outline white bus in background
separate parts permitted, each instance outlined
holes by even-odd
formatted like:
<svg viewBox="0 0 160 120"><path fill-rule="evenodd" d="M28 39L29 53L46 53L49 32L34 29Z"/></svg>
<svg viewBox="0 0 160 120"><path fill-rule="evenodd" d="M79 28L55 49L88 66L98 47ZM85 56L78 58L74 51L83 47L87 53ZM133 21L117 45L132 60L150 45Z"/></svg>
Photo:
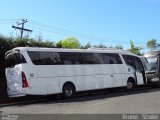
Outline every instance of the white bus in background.
<svg viewBox="0 0 160 120"><path fill-rule="evenodd" d="M6 52L5 57L7 63L6 70L6 74L8 90L8 94L10 97L14 97L30 95L40 95L61 94L65 97L72 97L76 92L81 91L95 90L102 89L120 87L127 87L127 89L133 89L135 85L142 85L146 83L145 71L142 63L140 57L127 51L115 49L103 49L105 50L97 49L90 49L86 50L80 49L72 49L50 48L42 48L22 47L18 47Z"/></svg>

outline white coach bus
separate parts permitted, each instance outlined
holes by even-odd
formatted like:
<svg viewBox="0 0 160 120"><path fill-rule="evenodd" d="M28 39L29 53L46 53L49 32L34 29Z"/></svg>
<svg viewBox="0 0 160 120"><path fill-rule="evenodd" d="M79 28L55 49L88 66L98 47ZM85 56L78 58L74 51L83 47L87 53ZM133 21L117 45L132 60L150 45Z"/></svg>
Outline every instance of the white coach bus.
<svg viewBox="0 0 160 120"><path fill-rule="evenodd" d="M132 90L135 85L141 85L146 83L145 70L140 58L134 54L127 51L115 49L104 49L106 50L98 49L90 49L86 50L78 49L73 49L51 48L42 48L22 47L18 47L20 48L15 48L5 53L6 65L6 74L8 90L8 94L10 97L14 97L30 95L44 95L57 94L61 93L65 97L72 97L76 92L81 91L95 90L102 89L118 87L125 87Z"/></svg>

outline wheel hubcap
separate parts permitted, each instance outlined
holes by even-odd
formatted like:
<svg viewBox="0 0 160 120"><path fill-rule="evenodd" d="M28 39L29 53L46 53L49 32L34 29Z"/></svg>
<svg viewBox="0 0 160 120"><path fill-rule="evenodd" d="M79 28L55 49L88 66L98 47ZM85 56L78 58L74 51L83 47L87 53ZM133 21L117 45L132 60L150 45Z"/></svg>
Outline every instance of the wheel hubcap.
<svg viewBox="0 0 160 120"><path fill-rule="evenodd" d="M68 86L65 90L66 97L67 96L71 96L73 92L71 88L69 87Z"/></svg>
<svg viewBox="0 0 160 120"><path fill-rule="evenodd" d="M130 81L127 85L128 90L129 89L132 89L133 85Z"/></svg>

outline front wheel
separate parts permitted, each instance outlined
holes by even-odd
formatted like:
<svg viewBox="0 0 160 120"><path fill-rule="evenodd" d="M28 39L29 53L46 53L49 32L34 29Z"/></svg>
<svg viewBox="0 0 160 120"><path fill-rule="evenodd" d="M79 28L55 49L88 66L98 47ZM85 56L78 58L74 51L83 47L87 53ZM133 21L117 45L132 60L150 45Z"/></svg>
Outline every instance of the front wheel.
<svg viewBox="0 0 160 120"><path fill-rule="evenodd" d="M68 98L70 98L74 96L75 92L75 87L71 84L65 84L63 87L63 94L62 92L63 97Z"/></svg>

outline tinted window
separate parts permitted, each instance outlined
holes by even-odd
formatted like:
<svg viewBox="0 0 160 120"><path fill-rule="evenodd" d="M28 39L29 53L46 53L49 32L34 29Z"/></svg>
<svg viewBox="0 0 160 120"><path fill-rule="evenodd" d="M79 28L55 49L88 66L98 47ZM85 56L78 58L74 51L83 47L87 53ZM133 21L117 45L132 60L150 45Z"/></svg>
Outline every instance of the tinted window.
<svg viewBox="0 0 160 120"><path fill-rule="evenodd" d="M10 67L18 64L26 63L26 61L24 57L21 53L12 53L8 54L5 58L6 62L6 67Z"/></svg>
<svg viewBox="0 0 160 120"><path fill-rule="evenodd" d="M102 54L98 53L82 53L83 64L103 64Z"/></svg>
<svg viewBox="0 0 160 120"><path fill-rule="evenodd" d="M53 54L53 61L55 65L57 65L64 64L61 58L59 53L55 52Z"/></svg>
<svg viewBox="0 0 160 120"><path fill-rule="evenodd" d="M136 71L142 73L143 69L143 66L140 58L136 57L135 58L135 63Z"/></svg>
<svg viewBox="0 0 160 120"><path fill-rule="evenodd" d="M41 52L33 51L29 51L28 53L33 63L33 64L38 65L59 65L63 64L67 65L80 64L122 64L122 62L119 55L117 54L107 53L101 54L103 53L86 53L70 52Z"/></svg>
<svg viewBox="0 0 160 120"><path fill-rule="evenodd" d="M135 61L135 63L136 71L142 73L143 69L143 68L140 62L139 61Z"/></svg>
<svg viewBox="0 0 160 120"><path fill-rule="evenodd" d="M123 57L127 65L131 66L136 69L137 72L142 72L143 70L143 66L140 58L133 56L127 55L123 55Z"/></svg>
<svg viewBox="0 0 160 120"><path fill-rule="evenodd" d="M122 55L126 64L130 66L134 67L134 63L135 59L134 56L124 55Z"/></svg>
<svg viewBox="0 0 160 120"><path fill-rule="evenodd" d="M33 64L38 65L53 65L54 64L54 60L53 53L51 52L39 52L29 51L28 53L33 63Z"/></svg>
<svg viewBox="0 0 160 120"><path fill-rule="evenodd" d="M107 64L122 64L122 63L121 59L119 55L114 53L103 53L104 63Z"/></svg>
<svg viewBox="0 0 160 120"><path fill-rule="evenodd" d="M158 66L157 63L158 65L157 58L156 56L153 57L147 57L146 59L148 63L149 69L152 70L156 70Z"/></svg>
<svg viewBox="0 0 160 120"><path fill-rule="evenodd" d="M81 57L80 53L76 53L66 52L61 52L59 53L60 57L58 58L60 58L63 64L81 64L82 63L81 58Z"/></svg>

